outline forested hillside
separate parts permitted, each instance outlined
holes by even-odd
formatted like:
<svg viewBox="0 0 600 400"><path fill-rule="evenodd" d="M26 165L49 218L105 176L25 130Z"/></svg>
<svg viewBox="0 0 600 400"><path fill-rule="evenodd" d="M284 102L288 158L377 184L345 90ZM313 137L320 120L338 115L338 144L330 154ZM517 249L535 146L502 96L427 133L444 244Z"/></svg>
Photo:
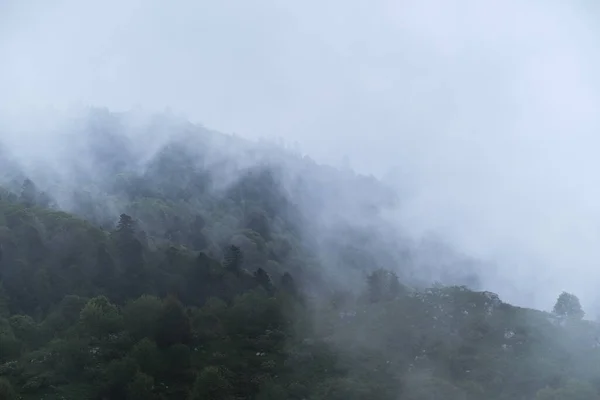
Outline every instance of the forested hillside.
<svg viewBox="0 0 600 400"><path fill-rule="evenodd" d="M93 110L60 128L60 137L40 160L22 156L8 143L0 151L1 181L0 202L0 399L174 399L211 400L232 399L363 400L600 399L600 326L585 319L576 296L562 293L552 313L513 307L477 285L477 262L458 255L436 241L413 242L385 220L386 210L402 206L402 200L375 179L320 165L307 158L269 143L254 143L210 131L166 115L139 122L129 115Z"/></svg>

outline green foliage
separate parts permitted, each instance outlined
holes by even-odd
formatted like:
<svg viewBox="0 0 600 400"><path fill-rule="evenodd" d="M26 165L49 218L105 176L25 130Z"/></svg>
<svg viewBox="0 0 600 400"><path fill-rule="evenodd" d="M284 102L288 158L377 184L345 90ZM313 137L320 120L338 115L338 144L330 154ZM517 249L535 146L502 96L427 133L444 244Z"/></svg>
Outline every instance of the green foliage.
<svg viewBox="0 0 600 400"><path fill-rule="evenodd" d="M395 273L381 269L378 269L370 274L367 279L369 300L372 302L378 302L384 300L392 300L398 298L405 290L400 283L398 277Z"/></svg>
<svg viewBox="0 0 600 400"><path fill-rule="evenodd" d="M234 245L230 245L225 254L224 263L224 267L229 270L234 272L238 272L242 266L243 262L243 255L239 247Z"/></svg>
<svg viewBox="0 0 600 400"><path fill-rule="evenodd" d="M22 315L15 315L10 317L9 321L16 338L28 344L34 348L40 338L41 333L39 327L35 322L30 316Z"/></svg>
<svg viewBox="0 0 600 400"><path fill-rule="evenodd" d="M368 388L361 382L348 378L332 378L327 380L326 380L317 387L314 395L312 398L315 400L359 400L371 398Z"/></svg>
<svg viewBox="0 0 600 400"><path fill-rule="evenodd" d="M8 320L0 318L0 362L4 362L16 359L21 353L22 347L22 343L15 336L12 328Z"/></svg>
<svg viewBox="0 0 600 400"><path fill-rule="evenodd" d="M124 398L130 389L138 390L141 383L135 383L134 379L139 377L138 366L133 359L127 357L120 359L115 359L108 363L104 376L104 384L103 391L112 398Z"/></svg>
<svg viewBox="0 0 600 400"><path fill-rule="evenodd" d="M127 400L151 400L156 397L154 394L154 380L152 377L141 372L137 372L132 380L129 384L127 388Z"/></svg>
<svg viewBox="0 0 600 400"><path fill-rule="evenodd" d="M295 159L298 185L283 185L284 171L268 163L245 169L245 161L213 151L212 143L225 139L227 152L237 146L234 141L185 126L181 139L175 139L143 162L136 158L135 143L126 143L118 134L126 124L111 113L95 112L94 143L88 155L97 175L74 189L72 214L56 211L51 200L39 186L47 183L20 178L8 189L0 188L0 399L15 399L298 400L341 399L372 400L525 400L598 399L599 324L586 320L579 301L573 294L561 293L552 314L505 305L494 293L473 291L463 286L410 287L403 253L386 250L379 242L396 240L344 225L329 238L321 233L321 219L330 221L328 210L346 206L338 186L344 179L368 195L370 225L382 223L376 212L392 200L383 189L363 178L336 175L335 171ZM325 207L317 194L330 190L335 201ZM364 289L349 290L342 282L355 282L363 275ZM310 216L301 212L298 202L309 204ZM151 129L165 129L160 123Z"/></svg>
<svg viewBox="0 0 600 400"><path fill-rule="evenodd" d="M84 328L88 331L91 336L102 337L118 332L122 328L123 320L118 308L114 305L103 295L90 299L81 312L80 317L81 322Z"/></svg>
<svg viewBox="0 0 600 400"><path fill-rule="evenodd" d="M16 400L19 398L16 392L11 384L7 379L0 377L0 399L3 400Z"/></svg>
<svg viewBox="0 0 600 400"><path fill-rule="evenodd" d="M191 338L191 331L189 319L181 303L175 297L170 297L165 300L160 314L158 320L157 342L162 347L167 347L179 343L188 343Z"/></svg>
<svg viewBox="0 0 600 400"><path fill-rule="evenodd" d="M141 371L151 376L157 376L163 367L162 362L161 354L155 342L147 338L143 338L140 342L136 343L132 349L130 354L140 367Z"/></svg>
<svg viewBox="0 0 600 400"><path fill-rule="evenodd" d="M123 312L125 325L127 329L135 339L141 339L146 337L155 339L157 337L160 320L163 309L163 302L157 297L148 295L144 295L139 298L131 302L126 305Z"/></svg>
<svg viewBox="0 0 600 400"><path fill-rule="evenodd" d="M4 288L1 279L0 282L0 318L9 316L10 315L9 304L10 301L6 292ZM2 251L0 245L0 255Z"/></svg>
<svg viewBox="0 0 600 400"><path fill-rule="evenodd" d="M231 381L231 374L227 371L225 369L212 366L203 368L196 378L190 395L188 400L230 400L235 398L233 394L234 390Z"/></svg>
<svg viewBox="0 0 600 400"><path fill-rule="evenodd" d="M20 196L19 201L28 207L33 207L37 202L38 195L38 191L34 183L30 179L26 179L23 183Z"/></svg>
<svg viewBox="0 0 600 400"><path fill-rule="evenodd" d="M564 317L579 319L583 318L584 314L580 303L578 298L574 295L566 292L562 292L558 298L553 310L554 313L559 316Z"/></svg>

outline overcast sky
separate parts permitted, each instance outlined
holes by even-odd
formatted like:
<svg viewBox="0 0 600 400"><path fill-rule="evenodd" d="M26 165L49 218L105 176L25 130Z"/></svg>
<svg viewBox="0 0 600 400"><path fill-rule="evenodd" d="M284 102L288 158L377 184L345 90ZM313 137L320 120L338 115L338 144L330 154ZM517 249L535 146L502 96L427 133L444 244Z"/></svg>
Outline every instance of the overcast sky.
<svg viewBox="0 0 600 400"><path fill-rule="evenodd" d="M117 110L140 106L153 111L169 108L214 129L251 138L280 137L319 160L339 164L346 154L355 170L375 173L404 190L404 206L393 216L417 235L427 231L439 232L467 253L497 261L509 283L496 283L490 274L487 285L507 299L548 308L561 290L573 291L590 305L600 284L600 97L600 14L593 1L516 0L332 0L328 1L286 0L143 0L0 0L0 108L19 112L33 106L99 105Z"/></svg>

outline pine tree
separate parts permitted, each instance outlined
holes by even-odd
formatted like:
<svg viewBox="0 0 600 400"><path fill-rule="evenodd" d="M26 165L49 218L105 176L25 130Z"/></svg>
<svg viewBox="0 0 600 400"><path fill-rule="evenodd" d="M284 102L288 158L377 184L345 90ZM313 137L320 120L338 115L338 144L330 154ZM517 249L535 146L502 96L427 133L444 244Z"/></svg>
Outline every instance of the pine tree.
<svg viewBox="0 0 600 400"><path fill-rule="evenodd" d="M267 293L272 294L273 292L273 285L270 277L267 272L263 269L262 268L258 268L254 273L254 277L255 281L267 291Z"/></svg>
<svg viewBox="0 0 600 400"><path fill-rule="evenodd" d="M224 260L224 265L227 270L234 272L239 272L242 266L243 262L243 254L240 248L232 244L227 250Z"/></svg>
<svg viewBox="0 0 600 400"><path fill-rule="evenodd" d="M135 233L135 222L132 217L124 213L120 215L119 220L117 224L116 231L117 232L122 235L128 235L133 236Z"/></svg>
<svg viewBox="0 0 600 400"><path fill-rule="evenodd" d="M373 303L379 302L384 298L386 289L386 274L384 270L378 269L370 274L367 278L368 291L369 301Z"/></svg>
<svg viewBox="0 0 600 400"><path fill-rule="evenodd" d="M144 247L142 243L136 236L136 231L135 222L132 217L126 214L121 214L114 236L115 242L118 252L120 266L123 274L121 282L123 292L133 297L137 297L142 294L146 283L146 277L144 254Z"/></svg>
<svg viewBox="0 0 600 400"><path fill-rule="evenodd" d="M27 178L23 182L19 199L19 201L28 207L32 207L36 205L38 193L36 185L31 180Z"/></svg>
<svg viewBox="0 0 600 400"><path fill-rule="evenodd" d="M282 290L293 295L293 296L297 296L298 292L297 289L296 284L292 276L287 272L285 272L281 278L281 282L280 283Z"/></svg>

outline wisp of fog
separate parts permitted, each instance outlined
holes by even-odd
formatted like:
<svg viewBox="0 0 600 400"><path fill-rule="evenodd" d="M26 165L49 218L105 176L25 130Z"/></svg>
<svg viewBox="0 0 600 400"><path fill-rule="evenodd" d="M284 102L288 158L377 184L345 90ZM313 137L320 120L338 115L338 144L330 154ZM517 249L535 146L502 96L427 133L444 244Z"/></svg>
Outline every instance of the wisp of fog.
<svg viewBox="0 0 600 400"><path fill-rule="evenodd" d="M6 0L0 3L0 105L3 115L3 142L21 162L43 159L59 160L62 137L46 120L28 118L34 108L43 111L90 105L104 106L117 111L139 107L160 111L168 107L208 127L249 138L280 138L320 161L338 165L345 159L355 171L377 175L399 191L400 206L386 217L417 238L434 232L466 254L498 266L479 271L484 288L498 292L505 300L548 309L562 289L577 293L587 307L596 306L600 253L600 162L595 154L600 143L598 112L600 105L598 7L587 1L445 1L441 0L292 2L265 1L182 1L132 0L76 1ZM38 132L32 137L21 133Z"/></svg>

